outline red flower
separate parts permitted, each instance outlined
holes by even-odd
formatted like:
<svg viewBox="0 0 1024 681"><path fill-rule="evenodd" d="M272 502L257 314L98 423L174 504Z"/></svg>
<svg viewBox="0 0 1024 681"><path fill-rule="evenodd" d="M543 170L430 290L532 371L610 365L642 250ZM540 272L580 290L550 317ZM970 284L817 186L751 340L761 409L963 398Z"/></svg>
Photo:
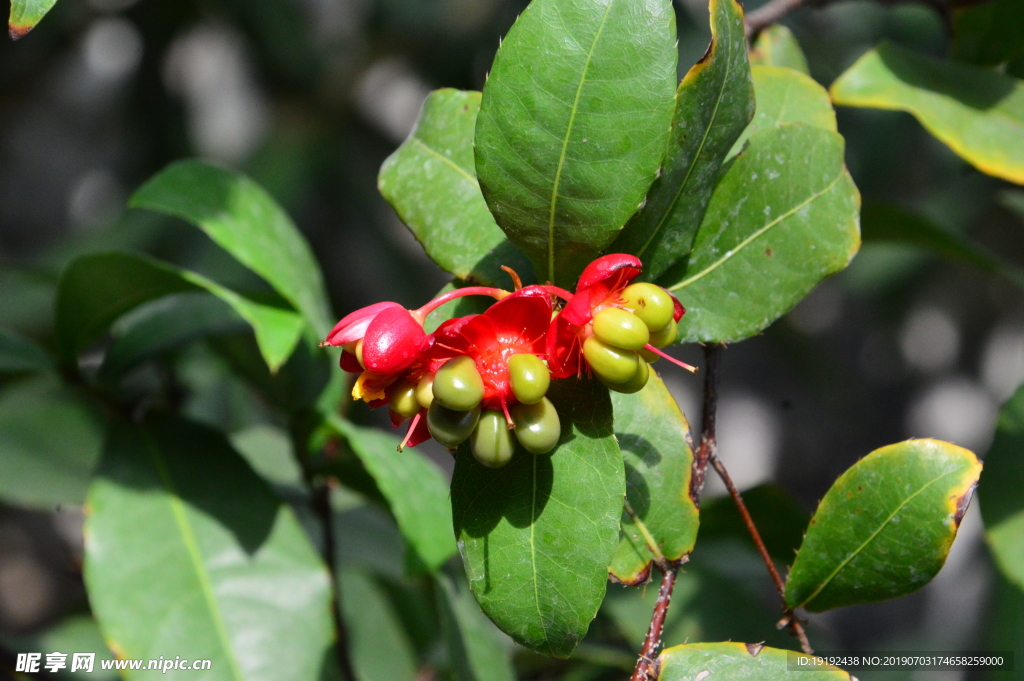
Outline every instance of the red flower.
<svg viewBox="0 0 1024 681"><path fill-rule="evenodd" d="M484 383L483 409L504 410L516 401L509 381L508 359L515 354L528 353L543 357L545 353L545 337L552 311L550 293L543 286L528 286L498 301L482 314L451 320L441 325L434 334L434 344L425 356L425 372L434 373L448 360L461 355L472 357Z"/></svg>
<svg viewBox="0 0 1024 681"><path fill-rule="evenodd" d="M626 254L608 254L590 263L580 276L574 297L551 323L547 336L547 358L552 377L558 379L581 375L586 367L582 352L583 343L592 333L592 321L595 314L608 307L622 306L621 292L642 272L642 264L637 257ZM673 297L675 305L674 319L677 323L684 313L682 305Z"/></svg>
<svg viewBox="0 0 1024 681"><path fill-rule="evenodd" d="M339 322L328 336L327 344L346 347L340 362L343 369L354 372L363 370L354 354L356 344L362 339L362 366L377 376L388 377L409 367L421 353L430 346L430 339L423 329L422 322L398 303L384 302L365 307L348 315Z"/></svg>

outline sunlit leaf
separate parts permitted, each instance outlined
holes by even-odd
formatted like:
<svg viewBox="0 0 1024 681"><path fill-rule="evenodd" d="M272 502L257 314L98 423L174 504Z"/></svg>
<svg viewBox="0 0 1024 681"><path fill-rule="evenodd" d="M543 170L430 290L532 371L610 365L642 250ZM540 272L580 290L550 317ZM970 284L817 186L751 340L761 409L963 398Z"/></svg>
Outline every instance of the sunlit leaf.
<svg viewBox="0 0 1024 681"><path fill-rule="evenodd" d="M435 570L456 553L448 486L439 469L412 448L396 451L400 440L380 430L356 426L333 414L326 424L345 438L353 452L357 455L376 484L395 516L402 533L419 555L428 569Z"/></svg>
<svg viewBox="0 0 1024 681"><path fill-rule="evenodd" d="M789 670L789 660L807 656L764 646L759 643L724 642L720 643L694 643L667 648L659 657L660 667L659 681L692 681L696 679L712 681L788 681L793 678L793 671ZM852 681L849 673L830 665L821 665L809 670L800 669L799 678L805 681Z"/></svg>
<svg viewBox="0 0 1024 681"><path fill-rule="evenodd" d="M671 137L661 173L648 192L645 204L624 229L610 250L635 254L644 261L644 278L654 280L676 261L688 253L719 176L719 171L728 151L751 119L754 111L754 97L747 54L742 7L734 0L711 0L710 7L712 41L708 52L687 74L678 88Z"/></svg>
<svg viewBox="0 0 1024 681"><path fill-rule="evenodd" d="M611 242L640 205L664 157L673 107L677 58L674 11L669 0L533 0L509 31L498 52L485 87L475 135L476 169L485 198L500 228L532 260L538 278L571 287L582 269Z"/></svg>
<svg viewBox="0 0 1024 681"><path fill-rule="evenodd" d="M859 248L859 193L843 163L844 142L839 134L803 123L786 123L753 135L744 151L732 163L715 190L688 260L668 272L659 283L675 293L687 310L679 325L681 342L724 342L740 340L758 333L788 311L828 275L844 269Z"/></svg>
<svg viewBox="0 0 1024 681"><path fill-rule="evenodd" d="M993 443L985 459L985 468L979 490L982 515L985 523L987 540L999 569L1012 582L1024 590L1024 494L1020 493L1024 485L1024 389L1019 389L1002 408Z"/></svg>
<svg viewBox="0 0 1024 681"><path fill-rule="evenodd" d="M648 383L642 391L632 395L612 393L615 432L625 463L627 499L631 508L666 559L676 562L691 552L696 539L699 520L699 512L691 496L690 484L693 453L690 447L689 424L661 379L653 371ZM649 573L653 557L644 535L628 511L623 511L620 543L609 569L612 575L622 583L635 584L644 581Z"/></svg>
<svg viewBox="0 0 1024 681"><path fill-rule="evenodd" d="M417 124L409 138L383 163L378 178L378 188L419 241L428 255L441 267L458 278L488 285L505 285L508 279L500 267L504 265L514 268L527 283L533 280L532 267L520 250L510 244L490 213L476 178L473 140L481 96L479 92L442 89L432 92L425 102Z"/></svg>
<svg viewBox="0 0 1024 681"><path fill-rule="evenodd" d="M270 370L276 370L292 354L304 327L303 319L292 310L256 302L193 272L182 270L144 256L121 253L106 253L80 257L65 269L58 288L56 322L58 337L65 363L73 361L76 355L101 334L119 317L142 304L168 295L197 291L209 292L232 307L236 313L252 326L262 354Z"/></svg>
<svg viewBox="0 0 1024 681"><path fill-rule="evenodd" d="M983 172L1019 184L1024 184L1024 82L986 69L918 54L889 43L884 43L865 54L832 85L830 92L835 103L841 105L905 111L914 115L927 130L967 161Z"/></svg>
<svg viewBox="0 0 1024 681"><path fill-rule="evenodd" d="M556 657L567 657L587 630L604 597L609 565L616 549L624 489L623 460L613 435L611 404L606 390L594 381L561 381L553 383L548 394L562 418L561 442L551 454L534 456L519 447L510 463L502 469L488 469L476 462L466 444L459 449L451 490L455 529L471 589L486 614L516 641L536 651Z"/></svg>
<svg viewBox="0 0 1024 681"><path fill-rule="evenodd" d="M129 203L130 207L147 209L175 216L194 224L238 261L263 278L302 315L319 338L324 338L332 325L332 318L319 266L307 242L288 216L267 192L247 177L198 161L189 160L171 164L136 191Z"/></svg>
<svg viewBox="0 0 1024 681"><path fill-rule="evenodd" d="M348 651L357 681L413 681L416 677L416 659L411 644L393 604L389 600L386 591L373 579L363 571L347 568L341 571L339 579L341 605L346 626Z"/></svg>
<svg viewBox="0 0 1024 681"><path fill-rule="evenodd" d="M779 24L773 24L760 32L749 55L751 66L760 65L786 67L800 72L809 76L809 70L806 58L795 37L786 26Z"/></svg>
<svg viewBox="0 0 1024 681"><path fill-rule="evenodd" d="M291 509L279 500L219 433L178 419L163 418L141 425L115 424L87 500L85 580L91 605L110 647L122 658L153 659L160 657L212 660L205 678L256 681L314 680L319 677L335 635L330 612L330 576ZM149 678L145 673L128 672L126 678Z"/></svg>
<svg viewBox="0 0 1024 681"><path fill-rule="evenodd" d="M786 604L816 612L844 606L893 598L915 591L930 581L943 565L981 473L981 464L972 452L942 441L925 439L902 442L875 450L842 474L821 501L795 559L786 584Z"/></svg>

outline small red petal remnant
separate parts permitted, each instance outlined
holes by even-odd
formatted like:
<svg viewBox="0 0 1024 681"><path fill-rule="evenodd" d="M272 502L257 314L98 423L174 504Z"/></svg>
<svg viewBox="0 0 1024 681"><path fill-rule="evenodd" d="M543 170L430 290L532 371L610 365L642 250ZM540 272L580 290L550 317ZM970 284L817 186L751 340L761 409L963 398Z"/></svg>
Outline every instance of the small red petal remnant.
<svg viewBox="0 0 1024 681"><path fill-rule="evenodd" d="M361 373L363 369L358 360L355 354L347 351L343 351L340 361L340 367L344 370L351 373Z"/></svg>

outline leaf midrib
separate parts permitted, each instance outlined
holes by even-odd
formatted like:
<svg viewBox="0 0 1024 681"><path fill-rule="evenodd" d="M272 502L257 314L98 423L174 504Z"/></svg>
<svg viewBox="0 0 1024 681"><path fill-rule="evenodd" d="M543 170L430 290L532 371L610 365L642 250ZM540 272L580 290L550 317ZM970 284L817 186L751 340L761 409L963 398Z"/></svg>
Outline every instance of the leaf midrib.
<svg viewBox="0 0 1024 681"><path fill-rule="evenodd" d="M479 188L479 183L477 179L471 175L460 166L446 156L435 150L417 137L413 137L412 140L429 153L436 157L454 169L466 179L470 181L475 186Z"/></svg>
<svg viewBox="0 0 1024 681"><path fill-rule="evenodd" d="M859 546L850 553L808 597L795 607L804 607L818 596L847 565L864 550L904 507L933 484L945 477L956 473L958 471L946 471L935 477L909 496L894 509L871 535Z"/></svg>
<svg viewBox="0 0 1024 681"><path fill-rule="evenodd" d="M714 262L703 270L675 285L668 288L669 291L676 291L687 287L709 274L742 251L751 243L769 230L833 189L843 177L842 169L835 179L822 189L779 216L747 237L718 260Z"/></svg>
<svg viewBox="0 0 1024 681"><path fill-rule="evenodd" d="M553 184L550 205L548 231L548 275L549 281L555 282L555 267L554 230L558 193L569 141L575 123L575 119L586 78L595 48L601 36L608 16L615 0L609 0L587 55L576 91L560 153Z"/></svg>
<svg viewBox="0 0 1024 681"><path fill-rule="evenodd" d="M197 577L220 643L228 660L234 678L238 681L245 681L230 644L228 635L220 609L215 597L209 575L202 558L195 535L190 524L178 491L168 471L161 452L149 431L144 429L145 446L153 461L166 491L170 497L168 502Z"/></svg>
<svg viewBox="0 0 1024 681"><path fill-rule="evenodd" d="M715 123L731 69L731 61L727 55L725 71L711 118L705 129L701 142L696 151L684 177L670 204L666 209L651 235L638 252L637 257L641 256L651 244L672 213L687 184L705 146L711 130ZM711 55L709 61L714 58L714 48L717 43L713 43ZM673 121L673 128L676 122Z"/></svg>

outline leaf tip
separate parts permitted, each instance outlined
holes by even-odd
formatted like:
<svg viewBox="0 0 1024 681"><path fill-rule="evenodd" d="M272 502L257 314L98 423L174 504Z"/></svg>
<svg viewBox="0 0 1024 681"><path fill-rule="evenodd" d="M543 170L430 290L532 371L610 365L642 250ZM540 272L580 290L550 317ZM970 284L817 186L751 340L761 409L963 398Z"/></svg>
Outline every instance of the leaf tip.
<svg viewBox="0 0 1024 681"><path fill-rule="evenodd" d="M12 41L16 41L26 36L34 27L34 25L20 25L12 23L9 23L9 36Z"/></svg>

